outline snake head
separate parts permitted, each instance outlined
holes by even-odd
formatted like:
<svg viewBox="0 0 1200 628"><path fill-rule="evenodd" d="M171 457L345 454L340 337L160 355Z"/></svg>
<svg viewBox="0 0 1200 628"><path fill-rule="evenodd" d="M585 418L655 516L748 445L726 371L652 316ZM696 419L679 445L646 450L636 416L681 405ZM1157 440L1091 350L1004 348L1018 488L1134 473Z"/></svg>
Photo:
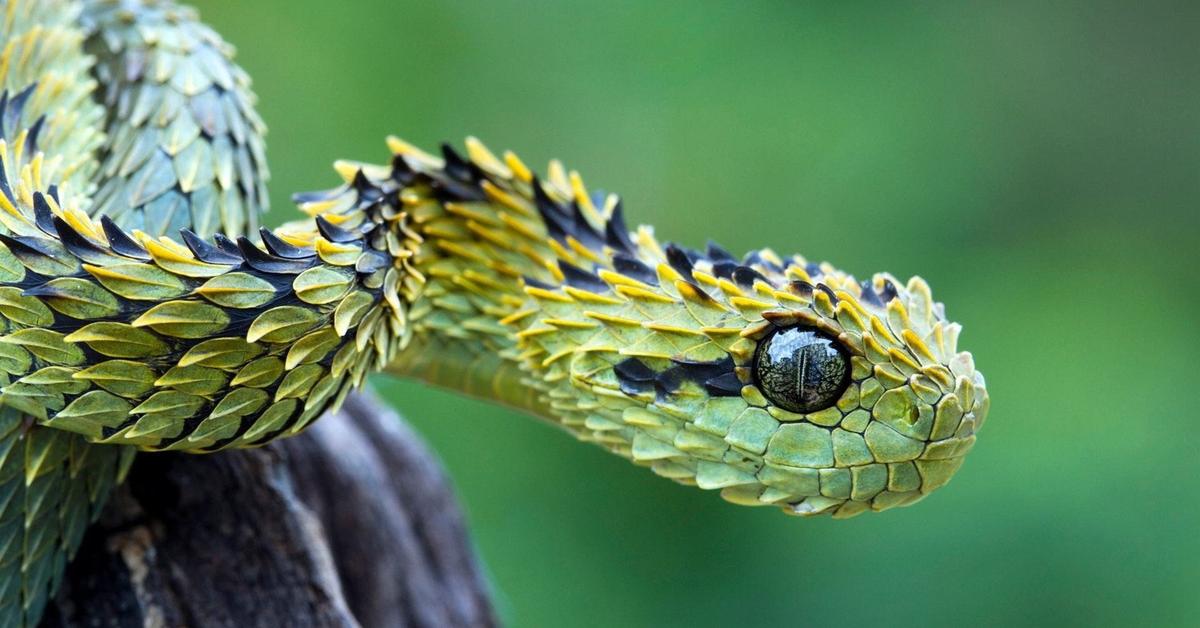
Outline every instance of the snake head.
<svg viewBox="0 0 1200 628"><path fill-rule="evenodd" d="M790 514L846 516L913 503L949 481L973 445L989 405L984 379L969 353L957 349L960 325L949 321L924 280L914 277L904 284L885 273L863 282L827 264L813 264L798 256L784 260L767 250L738 259L712 244L705 253L674 246L659 248L647 228L634 234L636 256L617 253L597 275L618 298L586 305L591 321L602 321L605 333L594 334L573 353L569 376L575 387L598 393L578 411L572 430L677 481L719 491L728 501L749 505L777 505Z"/></svg>
<svg viewBox="0 0 1200 628"><path fill-rule="evenodd" d="M913 503L949 481L975 442L975 434L986 417L989 403L983 375L976 370L971 354L957 349L960 326L946 319L943 305L934 301L928 284L917 276L904 283L882 273L863 283L827 264L810 264L798 257L782 262L766 251L751 259L749 270L734 270L732 277L744 296L726 298L744 321L735 341L723 343L742 388L729 404L736 413L723 439L761 450L762 465L754 475L758 484L732 484L722 490L726 498L743 503L779 503L790 513L804 515L828 513L841 517ZM698 260L692 275L716 269ZM711 483L699 474L696 481L702 485ZM696 420L696 426L705 424L708 416Z"/></svg>
<svg viewBox="0 0 1200 628"><path fill-rule="evenodd" d="M885 273L862 282L832 266L762 250L737 258L712 243L704 252L659 243L648 226L629 231L617 196L588 193L579 175L553 162L544 181L509 152L503 164L477 142L469 142L467 158L444 146L441 160L397 141L403 172L380 173L384 179L411 183L401 194L424 241L433 243L417 262L430 271L424 306L413 306L415 337L441 338L410 355L413 365L448 359L457 341L469 357L454 368L424 368L426 381L441 382L533 412L588 440L679 482L715 490L734 503L777 506L791 514L847 516L912 503L949 481L971 448L989 406L984 381L970 354L957 349L960 326L950 321L922 278L902 283ZM518 383L506 367L475 367L496 352L520 374Z"/></svg>

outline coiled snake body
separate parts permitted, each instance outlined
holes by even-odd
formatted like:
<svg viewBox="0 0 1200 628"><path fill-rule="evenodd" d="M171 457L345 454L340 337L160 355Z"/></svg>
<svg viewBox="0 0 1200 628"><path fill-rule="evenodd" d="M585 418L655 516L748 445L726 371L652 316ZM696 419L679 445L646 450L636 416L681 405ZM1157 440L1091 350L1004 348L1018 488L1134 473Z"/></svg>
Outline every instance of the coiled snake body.
<svg viewBox="0 0 1200 628"><path fill-rule="evenodd" d="M302 430L376 370L411 376L526 410L673 480L715 490L734 503L779 506L789 513L846 516L913 502L948 481L972 445L989 406L983 379L924 281L879 274L862 283L832 266L758 250L738 259L714 244L702 252L658 243L648 227L627 230L618 198L589 193L578 175L555 162L541 179L513 154L497 157L471 138L463 155L447 146L436 157L391 137L391 162L382 166L341 162L342 187L295 197L306 218L273 231L257 228L266 200L262 132L245 73L231 62L230 48L188 10L166 2L10 0L2 5L0 160L0 618L5 625L35 624L82 535L139 449L206 452L261 444Z"/></svg>

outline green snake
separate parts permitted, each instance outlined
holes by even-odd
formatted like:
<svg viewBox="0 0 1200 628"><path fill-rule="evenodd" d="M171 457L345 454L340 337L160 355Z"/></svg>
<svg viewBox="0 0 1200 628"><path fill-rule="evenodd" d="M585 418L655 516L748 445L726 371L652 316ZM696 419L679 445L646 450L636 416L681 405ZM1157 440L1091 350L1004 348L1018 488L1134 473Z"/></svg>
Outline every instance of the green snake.
<svg viewBox="0 0 1200 628"><path fill-rule="evenodd" d="M10 0L2 4L0 142L0 624L35 625L86 529L139 450L205 452L258 445L301 431L377 370L407 376L524 410L672 480L716 491L735 504L774 505L791 514L845 516L912 503L946 483L962 463L989 408L985 385L969 353L957 350L959 330L919 277L903 283L883 272L862 283L831 265L759 250L738 258L713 243L703 251L657 242L650 227L627 229L618 197L589 192L579 175L555 162L540 176L510 152L497 157L475 139L432 155L392 137L387 164L337 163L343 186L294 197L304 217L271 232L257 225L267 205L263 130L245 72L232 62L232 50L190 10L167 2Z"/></svg>

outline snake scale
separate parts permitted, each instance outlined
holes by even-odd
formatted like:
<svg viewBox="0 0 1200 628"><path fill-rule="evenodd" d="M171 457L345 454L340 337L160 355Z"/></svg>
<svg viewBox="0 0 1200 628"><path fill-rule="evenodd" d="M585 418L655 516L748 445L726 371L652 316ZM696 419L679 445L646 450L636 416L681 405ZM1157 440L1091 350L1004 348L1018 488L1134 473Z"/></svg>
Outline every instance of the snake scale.
<svg viewBox="0 0 1200 628"><path fill-rule="evenodd" d="M404 375L516 407L676 481L709 489L738 504L775 505L792 514L845 516L912 503L948 481L972 446L989 404L983 380L925 281L877 274L863 283L830 265L760 250L738 258L713 243L703 251L657 242L650 227L627 229L618 197L588 191L579 175L554 161L541 177L510 152L497 157L475 139L433 155L392 137L386 164L336 163L344 185L294 197L304 217L273 231L258 227L267 204L263 130L245 72L232 62L232 50L189 9L168 2L7 0L0 11L0 404L0 625L35 625L86 529L139 450L204 452L255 446L301 431L375 371Z"/></svg>

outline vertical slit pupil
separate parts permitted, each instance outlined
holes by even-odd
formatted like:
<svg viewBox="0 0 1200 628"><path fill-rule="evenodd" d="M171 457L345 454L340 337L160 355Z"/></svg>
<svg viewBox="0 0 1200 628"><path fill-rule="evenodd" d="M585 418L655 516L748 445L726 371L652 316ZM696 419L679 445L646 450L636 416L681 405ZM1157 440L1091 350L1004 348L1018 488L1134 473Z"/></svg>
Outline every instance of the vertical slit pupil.
<svg viewBox="0 0 1200 628"><path fill-rule="evenodd" d="M814 328L805 326L795 326L776 330L760 342L755 358L755 375L760 391L775 405L791 412L808 413L824 409L835 404L849 384L850 362L848 353L834 338Z"/></svg>

